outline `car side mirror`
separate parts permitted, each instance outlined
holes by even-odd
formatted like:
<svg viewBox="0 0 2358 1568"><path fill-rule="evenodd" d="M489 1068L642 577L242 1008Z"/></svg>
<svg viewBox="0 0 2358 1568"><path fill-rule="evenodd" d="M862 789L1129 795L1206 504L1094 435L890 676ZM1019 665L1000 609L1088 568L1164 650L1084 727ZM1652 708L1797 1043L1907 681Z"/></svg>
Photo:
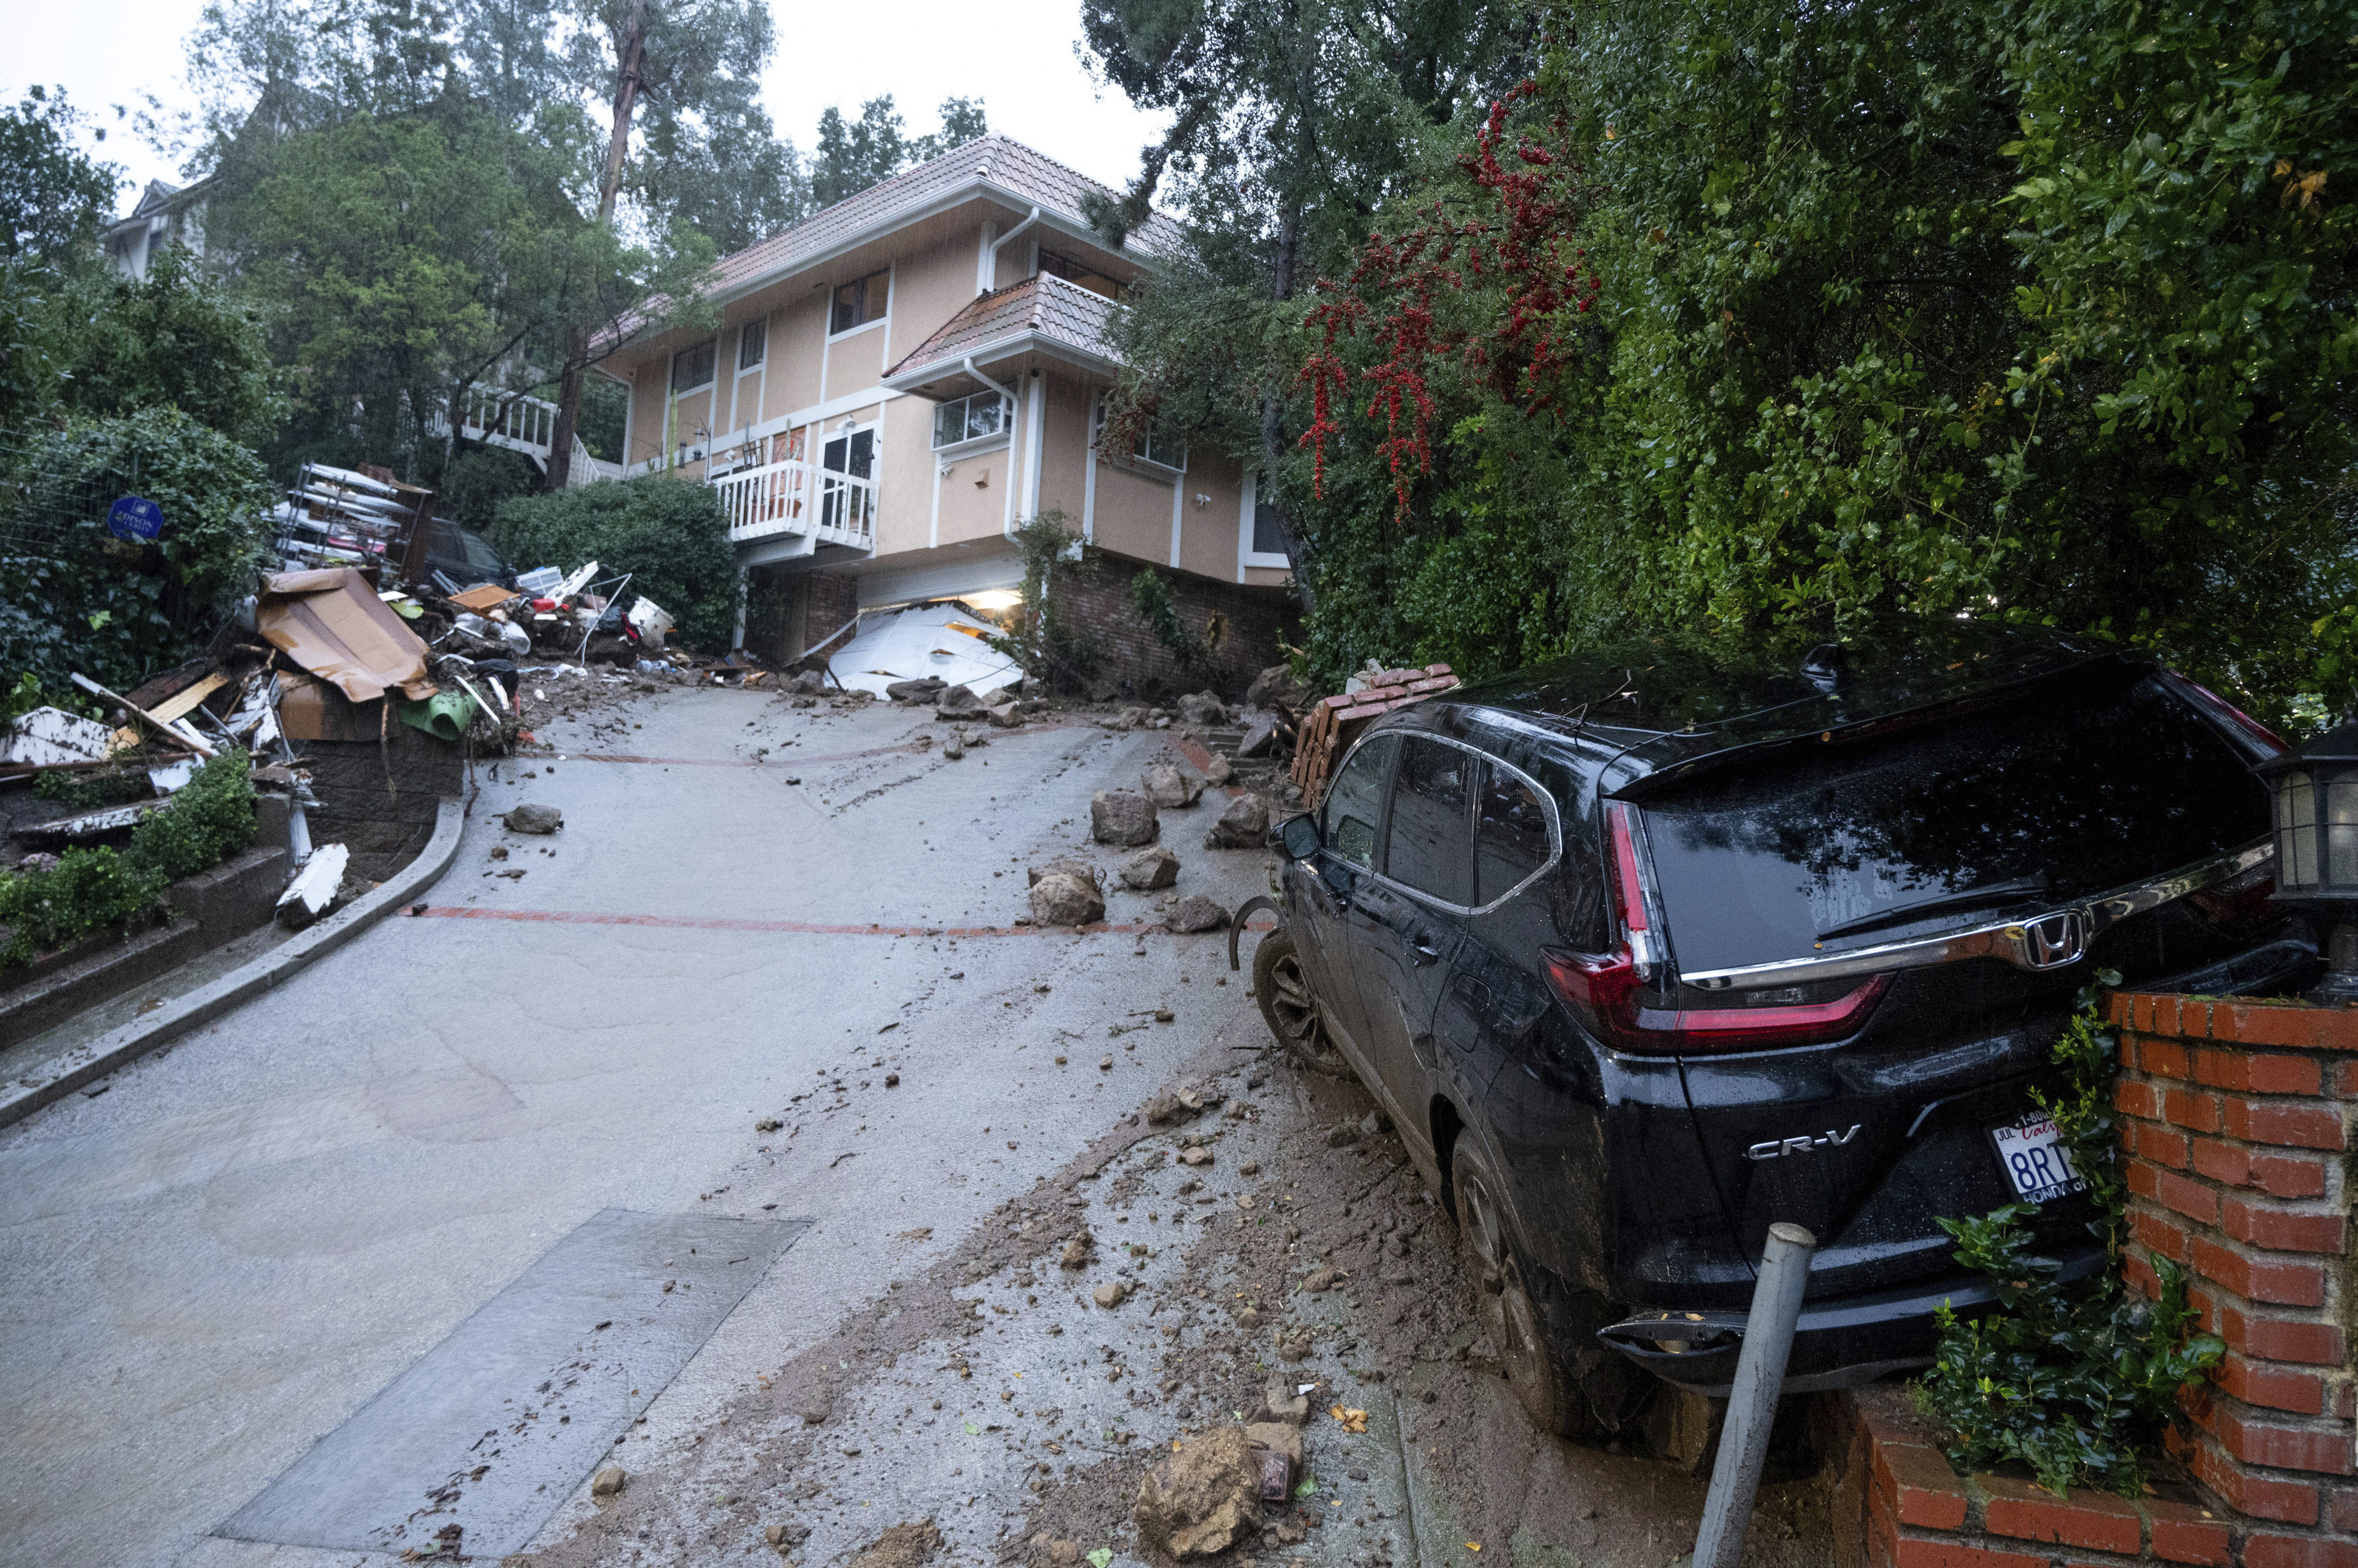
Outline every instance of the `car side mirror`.
<svg viewBox="0 0 2358 1568"><path fill-rule="evenodd" d="M1283 823L1280 830L1281 845L1289 858L1297 860L1310 859L1322 848L1322 839L1314 815L1305 813L1290 818Z"/></svg>

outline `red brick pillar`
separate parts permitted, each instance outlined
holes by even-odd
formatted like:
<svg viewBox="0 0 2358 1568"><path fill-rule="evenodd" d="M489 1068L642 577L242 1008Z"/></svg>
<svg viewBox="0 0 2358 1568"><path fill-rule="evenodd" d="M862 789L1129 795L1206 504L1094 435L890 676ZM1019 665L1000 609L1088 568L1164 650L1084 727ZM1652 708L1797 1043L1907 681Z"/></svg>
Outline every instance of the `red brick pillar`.
<svg viewBox="0 0 2358 1568"><path fill-rule="evenodd" d="M2358 1431L2353 1430L2353 1327L2358 1325L2358 1285L2348 1262L2350 1111L2358 1096L2358 1011L2136 993L2114 998L2123 1068L2116 1091L2133 1234L2125 1268L2131 1285L2153 1294L2158 1285L2148 1252L2181 1264L2204 1325L2230 1347L2211 1385L2181 1398L2200 1429L2181 1453L2202 1486L2250 1522L2239 1540L2244 1568L2358 1568Z"/></svg>

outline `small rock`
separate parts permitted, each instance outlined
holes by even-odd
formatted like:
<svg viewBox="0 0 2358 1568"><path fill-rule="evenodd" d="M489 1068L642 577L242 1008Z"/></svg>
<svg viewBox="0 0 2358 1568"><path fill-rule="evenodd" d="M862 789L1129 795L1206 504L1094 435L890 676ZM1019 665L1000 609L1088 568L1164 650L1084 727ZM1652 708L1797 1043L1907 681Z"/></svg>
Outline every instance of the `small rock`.
<svg viewBox="0 0 2358 1568"><path fill-rule="evenodd" d="M1236 1321L1239 1329L1249 1331L1257 1330L1262 1321L1260 1315L1256 1308L1247 1307L1238 1314Z"/></svg>
<svg viewBox="0 0 2358 1568"><path fill-rule="evenodd" d="M799 1547L810 1535L809 1527L797 1521L768 1526L763 1532L765 1541L772 1546L783 1552L788 1552Z"/></svg>
<svg viewBox="0 0 2358 1568"><path fill-rule="evenodd" d="M888 1073L883 1080L884 1087L888 1088L895 1087L899 1084L900 1078L898 1073Z"/></svg>
<svg viewBox="0 0 2358 1568"><path fill-rule="evenodd" d="M1098 1305L1102 1308L1111 1309L1119 1307L1129 1293L1129 1286L1122 1281L1115 1281L1099 1285L1093 1293L1093 1298Z"/></svg>
<svg viewBox="0 0 2358 1568"><path fill-rule="evenodd" d="M627 1481L626 1472L621 1467L610 1465L598 1471L593 1479L591 1487L592 1497L602 1498L616 1496L623 1490Z"/></svg>
<svg viewBox="0 0 2358 1568"><path fill-rule="evenodd" d="M1227 928L1229 923L1228 914L1217 902L1204 894L1190 894L1179 900L1166 917L1166 924L1172 931L1181 933L1195 933Z"/></svg>
<svg viewBox="0 0 2358 1568"><path fill-rule="evenodd" d="M1105 903L1095 884L1065 872L1054 872L1039 880L1030 890L1031 918L1034 924L1045 925L1084 925L1104 919Z"/></svg>
<svg viewBox="0 0 2358 1568"><path fill-rule="evenodd" d="M1234 778L1234 767L1226 756L1215 755L1205 772L1205 783L1210 786L1225 786Z"/></svg>
<svg viewBox="0 0 2358 1568"><path fill-rule="evenodd" d="M900 1523L885 1530L878 1539L849 1560L849 1568L915 1568L933 1560L945 1542L931 1519L916 1523Z"/></svg>
<svg viewBox="0 0 2358 1568"><path fill-rule="evenodd" d="M1247 794L1235 796L1206 836L1206 848L1254 849L1263 847L1269 821L1267 804L1257 795Z"/></svg>
<svg viewBox="0 0 2358 1568"><path fill-rule="evenodd" d="M1317 1293L1336 1286L1343 1275L1332 1264L1322 1264L1303 1279L1301 1288L1306 1293Z"/></svg>
<svg viewBox="0 0 2358 1568"><path fill-rule="evenodd" d="M1257 1161L1248 1160L1239 1168L1240 1174L1249 1177L1259 1175L1260 1168Z"/></svg>
<svg viewBox="0 0 2358 1568"><path fill-rule="evenodd" d="M1296 1392L1297 1383L1292 1379L1273 1377L1266 1383L1262 1411L1267 1420L1301 1424L1307 1420L1309 1406L1308 1397Z"/></svg>
<svg viewBox="0 0 2358 1568"><path fill-rule="evenodd" d="M1161 1023L1169 1023L1174 1021L1175 1015L1172 1010L1166 1008L1155 1010L1153 1016L1156 1022Z"/></svg>
<svg viewBox="0 0 2358 1568"><path fill-rule="evenodd" d="M1260 1465L1256 1452L1239 1426L1224 1425L1195 1438L1184 1441L1141 1477L1132 1510L1142 1545L1175 1559L1213 1556L1227 1551L1254 1530L1260 1522Z"/></svg>
<svg viewBox="0 0 2358 1568"><path fill-rule="evenodd" d="M509 858L510 851L506 846L502 845L493 847L489 852L488 858L493 860L504 860Z"/></svg>
<svg viewBox="0 0 2358 1568"><path fill-rule="evenodd" d="M979 697L968 687L961 684L950 686L940 692L936 699L936 718L944 722L979 719L985 711L985 706Z"/></svg>
<svg viewBox="0 0 2358 1568"><path fill-rule="evenodd" d="M509 830L531 835L552 835L563 827L563 816L558 808L544 805L528 803L513 807L502 819Z"/></svg>
<svg viewBox="0 0 2358 1568"><path fill-rule="evenodd" d="M1129 791L1101 791L1093 795L1090 803L1092 836L1098 842L1125 846L1146 845L1159 838L1159 822L1154 804L1143 796Z"/></svg>
<svg viewBox="0 0 2358 1568"><path fill-rule="evenodd" d="M1034 885L1046 875L1060 873L1077 877L1096 888L1103 888L1100 873L1095 865L1076 856L1057 856L1033 865L1027 869L1028 885Z"/></svg>
<svg viewBox="0 0 2358 1568"><path fill-rule="evenodd" d="M962 760L966 753L966 746L962 738L954 735L945 745L943 755L947 760Z"/></svg>
<svg viewBox="0 0 2358 1568"><path fill-rule="evenodd" d="M764 1118L757 1120L755 1127L758 1132L773 1132L780 1130L783 1124L780 1120L771 1118Z"/></svg>
<svg viewBox="0 0 2358 1568"><path fill-rule="evenodd" d="M1192 1167L1200 1167L1213 1162L1214 1155L1210 1149L1198 1145L1183 1150L1177 1159L1180 1163Z"/></svg>
<svg viewBox="0 0 2358 1568"><path fill-rule="evenodd" d="M1069 1270L1077 1270L1086 1266L1089 1260L1093 1249L1093 1238L1086 1233L1073 1238L1065 1243L1059 1259L1060 1267Z"/></svg>
<svg viewBox="0 0 2358 1568"><path fill-rule="evenodd" d="M948 684L940 677L928 676L918 679L891 683L887 686L885 694L888 700L895 702L929 703L936 700L945 690Z"/></svg>
<svg viewBox="0 0 2358 1568"><path fill-rule="evenodd" d="M993 727L1008 729L1022 727L1025 720L1021 707L1014 703L1008 703L987 709L987 717Z"/></svg>
<svg viewBox="0 0 2358 1568"><path fill-rule="evenodd" d="M1101 1059L1099 1065L1101 1071L1110 1071L1114 1064L1113 1058L1109 1055Z"/></svg>
<svg viewBox="0 0 2358 1568"><path fill-rule="evenodd" d="M1357 1124L1342 1123L1329 1130L1325 1139L1326 1146L1333 1148L1343 1148L1351 1146L1358 1142L1360 1138L1360 1129Z"/></svg>
<svg viewBox="0 0 2358 1568"><path fill-rule="evenodd" d="M1124 885L1137 891L1152 891L1168 888L1175 883L1180 863L1175 854L1166 847L1156 845L1139 851L1124 860L1118 873Z"/></svg>
<svg viewBox="0 0 2358 1568"><path fill-rule="evenodd" d="M1171 764L1158 764L1146 769L1141 778L1142 793L1159 808L1182 808L1193 806L1200 796L1204 786L1202 781L1191 778Z"/></svg>

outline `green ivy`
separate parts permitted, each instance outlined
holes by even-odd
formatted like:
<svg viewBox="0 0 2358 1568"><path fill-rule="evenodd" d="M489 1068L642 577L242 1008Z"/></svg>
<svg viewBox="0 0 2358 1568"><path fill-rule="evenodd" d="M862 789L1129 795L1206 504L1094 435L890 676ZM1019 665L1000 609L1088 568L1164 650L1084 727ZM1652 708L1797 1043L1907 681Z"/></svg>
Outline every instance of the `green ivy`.
<svg viewBox="0 0 2358 1568"><path fill-rule="evenodd" d="M1988 1279L1998 1304L1985 1314L1962 1318L1944 1302L1937 1311L1940 1336L1934 1365L1915 1388L1918 1405L1946 1433L1949 1457L1968 1468L2002 1461L2022 1464L2059 1496L2074 1484L2136 1496L2142 1483L2141 1451L2153 1433L2175 1417L2177 1392L2220 1361L2226 1346L2213 1335L2198 1333L2182 1271L2167 1259L2152 1258L2161 1292L2151 1303L2126 1288L2119 1267L2125 1236L2125 1193L2112 1106L2118 1038L2101 1023L2102 988L2120 979L2107 970L2087 989L2052 1050L2066 1087L2053 1098L2034 1090L2098 1211L2089 1227L2104 1244L2104 1265L2087 1279L2065 1281L2058 1260L2038 1254L2028 1223L2036 1206L2013 1204L1979 1217L1940 1221L1959 1245L1956 1260Z"/></svg>
<svg viewBox="0 0 2358 1568"><path fill-rule="evenodd" d="M1095 643L1062 617L1053 587L1060 567L1093 571L1096 564L1091 550L1066 527L1068 518L1061 510L1050 509L1019 525L1015 535L1024 568L1017 627L1010 635L988 638L988 645L1017 664L1028 676L1069 689L1077 688L1096 668L1099 657Z"/></svg>
<svg viewBox="0 0 2358 1568"><path fill-rule="evenodd" d="M1130 584L1132 610L1174 657L1183 682L1196 687L1213 678L1217 673L1216 661L1204 637L1183 621L1165 584L1152 567L1141 568Z"/></svg>

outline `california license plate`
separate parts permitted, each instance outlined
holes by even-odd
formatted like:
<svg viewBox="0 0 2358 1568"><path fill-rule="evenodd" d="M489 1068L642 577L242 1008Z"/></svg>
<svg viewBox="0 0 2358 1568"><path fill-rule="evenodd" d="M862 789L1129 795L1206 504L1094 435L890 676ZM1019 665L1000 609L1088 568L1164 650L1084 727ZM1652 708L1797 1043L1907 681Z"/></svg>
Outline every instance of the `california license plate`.
<svg viewBox="0 0 2358 1568"><path fill-rule="evenodd" d="M1997 1125L1988 1130L2001 1164L2020 1201L2039 1204L2085 1191L2087 1184L2072 1165L2052 1117L2036 1114L2009 1124Z"/></svg>

